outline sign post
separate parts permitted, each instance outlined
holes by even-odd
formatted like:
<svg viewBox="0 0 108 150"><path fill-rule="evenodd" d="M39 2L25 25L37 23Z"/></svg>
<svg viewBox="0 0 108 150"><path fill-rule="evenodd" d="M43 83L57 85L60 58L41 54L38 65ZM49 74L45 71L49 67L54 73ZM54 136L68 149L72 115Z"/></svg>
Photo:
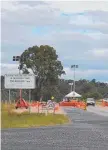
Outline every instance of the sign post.
<svg viewBox="0 0 108 150"><path fill-rule="evenodd" d="M48 110L49 109L53 109L53 113L55 113L55 103L51 100L50 99L47 103Z"/></svg>
<svg viewBox="0 0 108 150"><path fill-rule="evenodd" d="M6 74L5 77L5 85L4 85L6 89L9 89L9 104L10 102L10 90L13 89L20 89L20 97L21 99L22 95L21 89L29 89L29 102L30 104L31 94L31 89L35 89L35 76L32 74ZM29 107L29 113L30 111L30 105Z"/></svg>
<svg viewBox="0 0 108 150"><path fill-rule="evenodd" d="M30 101L31 99L31 90L29 88L29 114L31 111Z"/></svg>
<svg viewBox="0 0 108 150"><path fill-rule="evenodd" d="M10 95L10 88L9 91L9 104L11 104Z"/></svg>

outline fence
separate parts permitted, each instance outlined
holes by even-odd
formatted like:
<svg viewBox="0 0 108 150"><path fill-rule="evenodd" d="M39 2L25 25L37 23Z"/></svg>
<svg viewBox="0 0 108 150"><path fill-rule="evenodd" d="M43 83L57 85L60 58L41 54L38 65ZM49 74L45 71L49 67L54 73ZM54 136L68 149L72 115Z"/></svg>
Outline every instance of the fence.
<svg viewBox="0 0 108 150"><path fill-rule="evenodd" d="M9 101L9 90L7 89L1 89L1 102L6 103L10 102ZM12 90L14 89L10 90L10 99L11 103L15 102L15 101L19 96L19 90ZM22 90L22 97L26 100L28 101L29 100L29 90ZM33 100L33 97L31 93L31 98L30 99Z"/></svg>

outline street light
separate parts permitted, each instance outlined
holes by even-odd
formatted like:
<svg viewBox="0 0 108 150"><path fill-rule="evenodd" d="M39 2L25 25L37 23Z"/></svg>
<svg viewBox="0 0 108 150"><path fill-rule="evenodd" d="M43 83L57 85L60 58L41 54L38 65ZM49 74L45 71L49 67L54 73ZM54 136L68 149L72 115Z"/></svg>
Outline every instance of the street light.
<svg viewBox="0 0 108 150"><path fill-rule="evenodd" d="M77 66L79 65L71 65L71 69L72 67L74 70L74 81L73 90L75 93L75 69L79 67Z"/></svg>
<svg viewBox="0 0 108 150"><path fill-rule="evenodd" d="M70 93L71 91L72 93L72 89L73 83L69 83L69 84L71 87Z"/></svg>
<svg viewBox="0 0 108 150"><path fill-rule="evenodd" d="M19 74L21 74L20 69L21 71L22 66L20 62L21 61L26 59L24 58L23 58L20 56L13 56L13 61L19 62L19 68L18 66L19 72ZM22 97L22 90L20 88L20 101Z"/></svg>

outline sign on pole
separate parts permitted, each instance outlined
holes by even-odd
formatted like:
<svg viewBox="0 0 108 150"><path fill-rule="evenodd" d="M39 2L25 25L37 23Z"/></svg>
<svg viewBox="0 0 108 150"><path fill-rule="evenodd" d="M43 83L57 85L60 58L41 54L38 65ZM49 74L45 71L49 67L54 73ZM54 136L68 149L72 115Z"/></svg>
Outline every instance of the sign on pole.
<svg viewBox="0 0 108 150"><path fill-rule="evenodd" d="M50 100L48 100L47 105L48 108L53 109L54 109L55 105L55 103Z"/></svg>
<svg viewBox="0 0 108 150"><path fill-rule="evenodd" d="M8 89L34 89L35 87L35 76L31 74L6 74L5 77L5 88Z"/></svg>

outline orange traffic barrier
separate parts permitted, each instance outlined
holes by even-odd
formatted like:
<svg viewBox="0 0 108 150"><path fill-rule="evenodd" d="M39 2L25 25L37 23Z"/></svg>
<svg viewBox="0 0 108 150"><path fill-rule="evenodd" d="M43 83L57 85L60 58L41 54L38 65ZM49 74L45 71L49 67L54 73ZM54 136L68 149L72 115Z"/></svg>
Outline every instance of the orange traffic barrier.
<svg viewBox="0 0 108 150"><path fill-rule="evenodd" d="M76 107L78 102L75 100L73 100L69 102L60 102L59 105L62 106L71 106Z"/></svg>
<svg viewBox="0 0 108 150"><path fill-rule="evenodd" d="M102 106L104 107L108 106L108 102L102 101Z"/></svg>
<svg viewBox="0 0 108 150"><path fill-rule="evenodd" d="M31 106L34 107L40 106L41 104L41 103L37 101L38 102L32 102Z"/></svg>
<svg viewBox="0 0 108 150"><path fill-rule="evenodd" d="M82 110L86 110L86 103L82 101L80 102L78 102L77 108L84 109Z"/></svg>
<svg viewBox="0 0 108 150"><path fill-rule="evenodd" d="M37 105L36 101L35 103L34 101L31 105L32 107L36 107Z"/></svg>
<svg viewBox="0 0 108 150"><path fill-rule="evenodd" d="M55 106L54 110L57 111L61 108L59 106Z"/></svg>
<svg viewBox="0 0 108 150"><path fill-rule="evenodd" d="M79 101L73 100L69 102L62 102L58 105L63 106L71 106L76 107L81 109L86 110L86 103L82 101Z"/></svg>

